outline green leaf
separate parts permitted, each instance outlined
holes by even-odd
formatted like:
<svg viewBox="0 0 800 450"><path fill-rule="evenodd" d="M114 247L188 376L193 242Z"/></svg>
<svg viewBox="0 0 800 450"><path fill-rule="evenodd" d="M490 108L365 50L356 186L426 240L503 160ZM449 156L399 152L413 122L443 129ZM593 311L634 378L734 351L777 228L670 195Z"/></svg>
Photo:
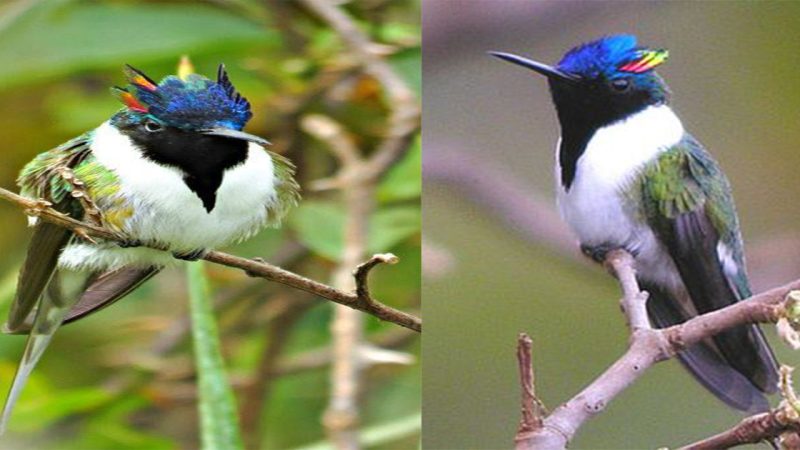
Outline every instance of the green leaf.
<svg viewBox="0 0 800 450"><path fill-rule="evenodd" d="M398 206L384 208L375 213L371 219L370 224L368 247L369 253L378 253L387 252L404 240L418 233L421 226L421 215L418 206Z"/></svg>
<svg viewBox="0 0 800 450"><path fill-rule="evenodd" d="M378 188L377 192L379 201L386 202L415 199L421 195L422 186L421 173L422 154L419 136L417 136L412 146L402 160L395 164L385 176Z"/></svg>
<svg viewBox="0 0 800 450"><path fill-rule="evenodd" d="M62 389L52 392L48 396L31 399L21 404L15 413L15 420L17 420L18 430L24 430L33 431L51 426L55 422L68 416L90 411L106 403L112 395L106 390L101 388L93 387L66 390Z"/></svg>
<svg viewBox="0 0 800 450"><path fill-rule="evenodd" d="M176 59L181 54L233 51L279 42L279 35L242 18L220 9L200 4L154 4L42 1L0 30L0 60L14 63L0 65L0 89L6 89L14 85L30 83L89 69L118 67L127 62L138 64L166 58Z"/></svg>
<svg viewBox="0 0 800 450"><path fill-rule="evenodd" d="M343 238L344 213L338 205L332 203L308 200L301 203L289 216L289 224L298 235L299 240L307 247L316 253L327 257L333 260L337 260L341 257Z"/></svg>
<svg viewBox="0 0 800 450"><path fill-rule="evenodd" d="M80 413L84 413L95 409L107 403L112 397L108 390L96 387L88 388L56 389L43 373L35 372L30 377L25 394L21 399L14 412L12 427L13 431L25 431L30 432L44 429L63 418ZM0 367L0 380L11 380L16 369L15 364L1 362Z"/></svg>
<svg viewBox="0 0 800 450"><path fill-rule="evenodd" d="M292 213L289 219L289 224L297 234L300 241L314 252L333 260L340 260L343 248L343 235L345 214L341 206L335 203L318 201L305 201ZM394 206L382 208L372 215L369 228L368 249L369 253L379 253L388 251L393 247L420 230L420 212L418 206Z"/></svg>
<svg viewBox="0 0 800 450"><path fill-rule="evenodd" d="M391 57L390 62L394 68L405 80L408 84L410 88L414 90L418 96L421 94L422 77L421 58L421 48L415 47L401 51Z"/></svg>
<svg viewBox="0 0 800 450"><path fill-rule="evenodd" d="M202 261L189 264L187 269L192 326L192 332L198 378L199 402L199 410L201 421L201 432L202 448L206 450L227 449L235 450L243 448L237 413L235 398L226 376L219 338L211 301L210 290Z"/></svg>

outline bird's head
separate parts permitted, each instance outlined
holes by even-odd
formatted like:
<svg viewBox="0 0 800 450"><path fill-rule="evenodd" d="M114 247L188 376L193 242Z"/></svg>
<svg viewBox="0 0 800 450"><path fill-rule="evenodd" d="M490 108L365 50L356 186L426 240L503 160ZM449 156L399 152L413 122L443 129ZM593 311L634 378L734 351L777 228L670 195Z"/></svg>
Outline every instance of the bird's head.
<svg viewBox="0 0 800 450"><path fill-rule="evenodd" d="M558 64L554 67L512 54L492 51L494 56L532 70L547 77L562 126L567 122L574 121L600 126L620 120L649 106L668 103L669 90L662 78L653 70L667 59L668 53L665 49L652 49L638 46L635 37L628 35L612 35L578 46L568 51Z"/></svg>
<svg viewBox="0 0 800 450"><path fill-rule="evenodd" d="M128 65L124 70L130 84L126 88L114 87L112 91L126 107L112 117L111 124L126 136L150 158L162 163L183 167L199 159L220 163L236 154L238 159L251 142L262 145L269 144L265 139L241 131L252 116L249 102L235 90L223 65L219 65L216 81L194 73L185 73L180 76L167 76L158 84L142 72Z"/></svg>

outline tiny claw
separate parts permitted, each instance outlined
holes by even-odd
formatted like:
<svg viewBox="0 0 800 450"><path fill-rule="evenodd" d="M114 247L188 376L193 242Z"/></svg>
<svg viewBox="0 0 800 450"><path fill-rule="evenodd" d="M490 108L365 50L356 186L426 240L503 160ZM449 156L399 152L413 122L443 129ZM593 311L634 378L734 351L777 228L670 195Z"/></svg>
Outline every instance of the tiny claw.
<svg viewBox="0 0 800 450"><path fill-rule="evenodd" d="M192 251L184 252L171 252L175 258L187 261L196 261L204 257L209 251L205 249L197 249Z"/></svg>
<svg viewBox="0 0 800 450"><path fill-rule="evenodd" d="M117 245L122 248L131 248L140 247L144 245L143 242L137 239L124 239L126 240L119 241Z"/></svg>
<svg viewBox="0 0 800 450"><path fill-rule="evenodd" d="M245 270L245 274L250 277L258 278L262 276L252 271ZM258 257L254 257L250 260L260 263L264 263L266 262L264 258Z"/></svg>
<svg viewBox="0 0 800 450"><path fill-rule="evenodd" d="M93 244L97 244L97 241L90 236L85 229L81 228L74 228L74 233L81 238Z"/></svg>

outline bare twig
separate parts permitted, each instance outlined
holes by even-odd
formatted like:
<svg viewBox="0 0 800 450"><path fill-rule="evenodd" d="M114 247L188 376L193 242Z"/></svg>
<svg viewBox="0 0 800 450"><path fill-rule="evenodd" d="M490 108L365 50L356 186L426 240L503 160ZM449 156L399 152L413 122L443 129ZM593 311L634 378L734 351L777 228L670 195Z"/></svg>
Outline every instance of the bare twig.
<svg viewBox="0 0 800 450"><path fill-rule="evenodd" d="M771 411L747 417L730 429L718 434L680 448L679 450L707 450L729 448L745 444L751 444L766 441L773 441L780 436L785 450L798 448L795 442L800 430L800 412L797 397L792 386L791 375L793 368L783 365L780 370L781 377L780 386L784 399L778 407Z"/></svg>
<svg viewBox="0 0 800 450"><path fill-rule="evenodd" d="M543 418L546 414L544 407L535 394L535 376L532 364L532 340L526 333L520 333L518 337L517 350L517 358L520 378L521 392L521 418L515 438L515 442L524 441L529 438L532 433L542 428L543 422Z"/></svg>
<svg viewBox="0 0 800 450"><path fill-rule="evenodd" d="M607 255L605 261L613 273L618 279L623 292L623 297L621 300L622 309L628 321L629 327L632 333L638 329L651 329L647 313L646 304L648 293L640 290L635 275L635 271L633 258L629 253L619 250L613 250Z"/></svg>
<svg viewBox="0 0 800 450"><path fill-rule="evenodd" d="M545 418L541 428L531 433L528 439L517 442L517 449L564 449L585 421L602 411L610 401L639 378L652 364L671 358L679 351L729 328L749 323L773 323L786 314L784 306L788 292L800 288L800 279L787 284L756 295L728 307L692 318L684 323L664 329L652 329L646 318L646 294L641 292L636 281L632 258L623 251L609 252L606 260L620 282L624 295L622 303L631 328L629 347L625 354L576 396L561 405Z"/></svg>
<svg viewBox="0 0 800 450"><path fill-rule="evenodd" d="M380 264L396 264L399 260L396 256L390 253L373 255L369 260L357 266L357 267L353 274L356 285L356 294L358 297L367 299L371 301L371 296L368 283L368 275L373 268Z"/></svg>
<svg viewBox="0 0 800 450"><path fill-rule="evenodd" d="M203 259L210 262L243 270L249 275L262 278L308 292L329 300L372 315L380 319L417 331L421 331L422 322L419 318L387 306L373 299L362 298L351 292L346 292L261 261L239 257L217 251L210 251ZM51 208L49 203L25 198L0 187L0 197L24 209L27 215L97 238L118 242L125 242L125 237L102 227L76 220ZM149 248L160 250L164 249L153 246Z"/></svg>
<svg viewBox="0 0 800 450"><path fill-rule="evenodd" d="M800 432L800 425L794 420L788 420L785 416L786 412L782 407L772 411L751 416L744 419L732 428L716 435L680 448L679 450L709 450L726 449L740 445L757 443L775 438L788 431Z"/></svg>

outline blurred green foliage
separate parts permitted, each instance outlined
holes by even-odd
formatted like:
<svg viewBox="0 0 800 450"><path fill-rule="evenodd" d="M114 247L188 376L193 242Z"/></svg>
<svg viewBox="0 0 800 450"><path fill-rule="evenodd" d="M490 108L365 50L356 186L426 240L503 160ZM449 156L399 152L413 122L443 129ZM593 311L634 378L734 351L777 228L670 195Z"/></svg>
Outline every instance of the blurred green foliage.
<svg viewBox="0 0 800 450"><path fill-rule="evenodd" d="M360 147L368 152L383 136L387 106L375 81L353 71L338 35L293 2L237 0L182 1L86 0L21 0L0 5L0 121L3 125L0 185L13 189L17 171L35 155L103 122L120 107L107 89L125 81L120 69L127 62L157 79L174 72L179 56L190 54L198 73L212 75L223 61L237 87L253 104L254 116L247 130L271 139L274 149L296 162L301 185L333 175L338 165L325 146L301 132L296 121L306 113L328 114L353 132ZM2 448L75 450L200 448L196 379L188 337L187 290L182 270L169 269L111 308L59 331L24 393L7 435L0 438ZM240 272L207 265L226 368L243 415L246 448L282 449L318 445L325 439L320 419L329 395L327 364L281 374L260 374L272 350L278 357L271 363L280 368L325 351L330 342L331 304L271 283L252 279ZM402 263L375 271L371 278L374 296L405 311L419 308L421 149L418 142L381 182L370 237L370 251L397 253ZM338 193L305 191L302 206L291 213L282 228L266 230L251 240L225 250L241 256L257 256L326 283L340 253L342 208ZM418 446L421 384L419 366L377 366L368 372L363 394L363 439L371 449L404 449ZM355 1L344 7L376 42L395 48L389 61L417 92L421 92L419 1L383 2ZM28 235L23 215L9 204L0 204L0 253L0 314L4 315L13 294L17 267L24 255ZM0 392L6 389L23 346L23 336L0 336ZM419 355L418 338L404 337L392 340L392 348ZM367 337L382 336L398 327L367 318ZM263 397L252 400L251 392L262 392Z"/></svg>

